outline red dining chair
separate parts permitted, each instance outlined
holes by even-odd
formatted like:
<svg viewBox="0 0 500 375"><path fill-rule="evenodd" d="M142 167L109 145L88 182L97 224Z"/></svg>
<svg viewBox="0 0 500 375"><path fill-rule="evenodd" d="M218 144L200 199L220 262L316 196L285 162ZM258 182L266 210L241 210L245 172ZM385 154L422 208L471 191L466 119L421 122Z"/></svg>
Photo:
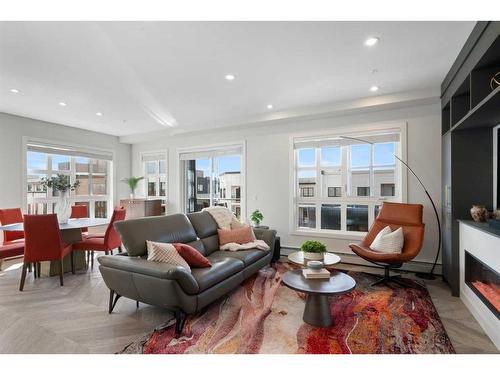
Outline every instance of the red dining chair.
<svg viewBox="0 0 500 375"><path fill-rule="evenodd" d="M115 208L110 222L106 230L104 237L95 237L85 238L81 241L73 244L73 250L85 251L90 252L91 260L91 266L93 269L94 251L104 251L107 256L111 252L118 247L118 251L121 252L121 240L114 227L114 223L125 219L126 211L124 208Z"/></svg>
<svg viewBox="0 0 500 375"><path fill-rule="evenodd" d="M95 238L99 237L104 238L105 234L106 233L89 233L85 236L88 238ZM115 209L124 209L124 207L120 206L122 207L115 207ZM120 253L121 251L121 246L119 249Z"/></svg>
<svg viewBox="0 0 500 375"><path fill-rule="evenodd" d="M71 269L73 274L75 273L73 252L72 251L72 245L63 243L56 214L49 214L47 215L24 215L24 222L25 243L24 256L24 261L20 285L20 291L23 291L28 264L33 263L37 264L42 261L59 261L59 269L60 285L63 286L63 259L66 255L71 254Z"/></svg>
<svg viewBox="0 0 500 375"><path fill-rule="evenodd" d="M85 205L75 205L71 207L71 213L70 218L78 219L81 218L88 218L88 207ZM88 229L88 227L81 228L82 235L87 235L88 233Z"/></svg>
<svg viewBox="0 0 500 375"><path fill-rule="evenodd" d="M23 223L23 216L20 208L12 208L8 209L0 209L0 225L6 225L18 223ZM24 238L24 231L3 231L3 244L6 245L15 242L23 242Z"/></svg>
<svg viewBox="0 0 500 375"><path fill-rule="evenodd" d="M21 242L17 243L13 243L5 245L0 245L0 271L3 262L5 258L8 258L18 256L22 256L24 253L24 242Z"/></svg>

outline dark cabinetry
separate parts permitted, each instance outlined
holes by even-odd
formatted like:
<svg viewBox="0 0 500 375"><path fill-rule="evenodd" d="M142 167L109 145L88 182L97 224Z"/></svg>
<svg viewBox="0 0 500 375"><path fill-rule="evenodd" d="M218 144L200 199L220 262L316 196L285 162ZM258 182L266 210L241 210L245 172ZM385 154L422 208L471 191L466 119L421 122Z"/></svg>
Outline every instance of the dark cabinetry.
<svg viewBox="0 0 500 375"><path fill-rule="evenodd" d="M500 69L500 22L479 22L476 26L442 85L442 249L443 277L450 285L453 295L459 296L459 228L457 219L470 219L470 209L473 204L482 204L491 210L493 205L493 175L493 127L500 124L500 87L491 84L491 79Z"/></svg>

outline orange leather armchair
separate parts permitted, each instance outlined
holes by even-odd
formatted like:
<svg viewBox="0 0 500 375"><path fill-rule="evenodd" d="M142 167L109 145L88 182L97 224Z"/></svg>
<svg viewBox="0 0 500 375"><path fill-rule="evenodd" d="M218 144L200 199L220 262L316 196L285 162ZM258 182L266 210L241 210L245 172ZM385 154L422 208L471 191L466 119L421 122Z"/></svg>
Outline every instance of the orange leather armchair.
<svg viewBox="0 0 500 375"><path fill-rule="evenodd" d="M377 265L384 267L384 277L373 283L372 286L381 283L386 283L391 281L404 286L404 283L397 279L399 276L390 276L389 272L391 268L400 268L402 264L411 260L417 256L421 249L423 242L425 225L422 221L423 211L423 206L420 204L408 204L385 202L365 238L359 243L349 245L353 252L362 258ZM370 245L380 230L389 225L392 231L402 226L404 235L404 245L401 253L385 253L372 250Z"/></svg>

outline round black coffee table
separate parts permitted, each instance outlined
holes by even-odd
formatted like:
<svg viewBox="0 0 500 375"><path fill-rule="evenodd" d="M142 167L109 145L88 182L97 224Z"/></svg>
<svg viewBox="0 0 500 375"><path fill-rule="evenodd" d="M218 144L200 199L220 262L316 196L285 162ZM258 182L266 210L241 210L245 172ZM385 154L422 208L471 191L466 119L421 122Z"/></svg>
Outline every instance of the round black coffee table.
<svg viewBox="0 0 500 375"><path fill-rule="evenodd" d="M332 322L329 303L328 296L345 293L349 292L355 288L356 283L354 279L348 275L338 271L332 271L330 279L306 279L302 274L302 270L292 270L285 273L282 280L285 285L294 290L306 293L307 295L303 318L304 322L314 326L325 327L331 326Z"/></svg>

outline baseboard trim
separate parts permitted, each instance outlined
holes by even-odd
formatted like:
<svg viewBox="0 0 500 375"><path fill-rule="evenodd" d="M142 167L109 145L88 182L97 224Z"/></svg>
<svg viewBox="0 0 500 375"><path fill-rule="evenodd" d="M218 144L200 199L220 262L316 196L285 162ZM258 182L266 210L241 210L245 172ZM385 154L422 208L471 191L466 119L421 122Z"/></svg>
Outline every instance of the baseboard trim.
<svg viewBox="0 0 500 375"><path fill-rule="evenodd" d="M411 272L429 272L432 266L432 263L417 261L411 261L403 264L403 265L399 270ZM348 264L359 265L373 267L379 267L365 260L354 254L348 254L336 252L332 252L341 257L341 262ZM281 256L287 256L291 253L299 250L299 248L292 247L286 246L281 246ZM442 268L440 264L437 264L433 274L441 276L442 274Z"/></svg>

